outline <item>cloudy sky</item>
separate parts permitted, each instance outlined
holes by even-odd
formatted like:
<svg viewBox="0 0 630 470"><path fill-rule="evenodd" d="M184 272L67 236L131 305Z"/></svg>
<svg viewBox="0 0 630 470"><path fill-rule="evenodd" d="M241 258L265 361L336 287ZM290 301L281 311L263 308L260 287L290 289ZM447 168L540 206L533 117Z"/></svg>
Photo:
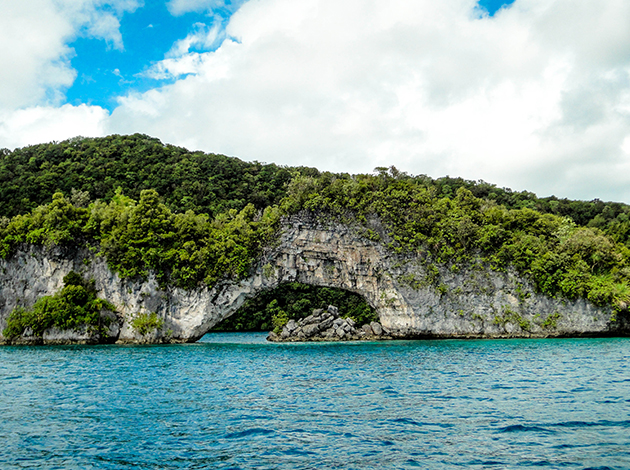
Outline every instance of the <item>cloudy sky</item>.
<svg viewBox="0 0 630 470"><path fill-rule="evenodd" d="M142 132L172 144L254 160L356 173L392 165L413 174L462 176L539 194L573 198L630 201L630 1L626 0L392 0L381 2L369 0L0 0L0 147L12 148L71 137Z"/></svg>

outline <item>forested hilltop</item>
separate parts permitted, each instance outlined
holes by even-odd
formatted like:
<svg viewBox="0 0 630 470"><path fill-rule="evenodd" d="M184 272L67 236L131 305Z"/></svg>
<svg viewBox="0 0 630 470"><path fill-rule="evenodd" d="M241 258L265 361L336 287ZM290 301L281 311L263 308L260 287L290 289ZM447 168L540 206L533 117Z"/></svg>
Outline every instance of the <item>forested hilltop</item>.
<svg viewBox="0 0 630 470"><path fill-rule="evenodd" d="M323 173L316 168L302 167L284 167L256 162L244 162L237 158L205 153L161 143L158 139L140 134L120 136L116 135L100 138L74 138L61 142L35 145L14 150L0 149L0 216L10 217L26 213L40 205L48 203L55 192L61 192L70 197L72 190L87 192L92 200L111 201L119 187L126 196L138 200L143 189L154 189L159 193L165 205L175 212L193 211L214 216L229 209L242 210L249 202L259 209L278 204L287 195L287 185L295 175L347 179L351 175ZM394 169L391 176L409 180L428 188L434 188L436 197L453 197L460 186L470 190L475 197L490 200L509 209L529 208L539 212L569 217L578 225L599 228L617 241L628 243L630 236L630 206L619 202L580 201L550 197L540 198L528 191L517 192L485 182L449 177L434 179L424 175L412 177ZM382 168L381 173L391 170Z"/></svg>
<svg viewBox="0 0 630 470"><path fill-rule="evenodd" d="M158 192L169 209L176 212L189 210L214 216L229 209L242 210L249 202L259 209L278 203L284 195L293 169L280 167L273 164L250 163L221 155L192 152L180 147L162 144L159 140L145 135L136 134L127 136L114 135L102 138L75 138L61 142L36 145L10 151L6 149L0 150L0 214L9 217L28 212L40 205L50 202L54 192L61 192L70 197L72 190L87 192L92 200L111 201L119 187L124 195L138 200L143 189L152 189ZM299 168L300 173L318 175L318 170Z"/></svg>
<svg viewBox="0 0 630 470"><path fill-rule="evenodd" d="M449 265L454 271L463 264L483 263L498 271L511 266L530 279L541 293L569 298L585 297L598 305L607 305L623 311L630 302L630 206L625 204L537 197L530 192L516 192L480 181L409 175L394 168L378 168L370 175L335 174L304 167L281 167L273 164L249 163L231 157L190 151L138 134L100 138L76 138L61 142L0 151L0 254L6 258L21 244L88 245L105 256L110 267L124 278L146 277L151 270L162 284L190 288L245 277L264 247L273 243L282 216L306 210L363 226L363 236L385 244L391 251L419 253L428 265ZM373 232L368 221L377 215L386 229L386 235ZM365 309L353 300L353 305L366 316ZM302 288L296 285L289 298ZM277 312L277 304L267 309Z"/></svg>

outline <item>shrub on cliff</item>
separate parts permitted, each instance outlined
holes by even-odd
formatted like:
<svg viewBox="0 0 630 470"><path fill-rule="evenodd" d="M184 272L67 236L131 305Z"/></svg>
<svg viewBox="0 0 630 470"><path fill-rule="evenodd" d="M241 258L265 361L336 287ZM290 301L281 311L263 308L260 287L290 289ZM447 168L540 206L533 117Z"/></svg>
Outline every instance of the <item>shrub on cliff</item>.
<svg viewBox="0 0 630 470"><path fill-rule="evenodd" d="M23 335L26 329L30 328L34 336L41 337L45 330L55 327L61 330L74 330L87 326L96 331L109 325L109 319L101 315L103 310L115 311L115 307L106 300L97 298L94 283L83 279L77 273L71 272L64 277L64 287L58 292L51 296L44 296L38 299L31 309L18 307L13 310L8 319L7 326L3 331L3 336L10 340Z"/></svg>
<svg viewBox="0 0 630 470"><path fill-rule="evenodd" d="M141 313L137 313L133 319L130 323L134 330L142 336L144 336L162 329L164 325L164 320L158 317L156 312L152 312L148 313L145 312Z"/></svg>

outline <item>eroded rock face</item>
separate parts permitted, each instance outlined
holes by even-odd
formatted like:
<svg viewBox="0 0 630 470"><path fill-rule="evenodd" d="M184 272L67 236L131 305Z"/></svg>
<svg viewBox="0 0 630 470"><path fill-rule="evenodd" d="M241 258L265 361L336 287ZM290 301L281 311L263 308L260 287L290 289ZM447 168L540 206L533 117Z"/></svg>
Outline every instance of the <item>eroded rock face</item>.
<svg viewBox="0 0 630 470"><path fill-rule="evenodd" d="M63 286L63 277L71 270L81 273L84 278L94 278L100 296L117 306L121 325L116 338L120 342L195 341L215 325L232 314L249 298L266 289L271 289L284 282L298 282L320 286L343 288L361 294L376 309L382 326L394 337L425 337L448 338L577 336L582 335L627 335L630 330L627 314L616 316L609 308L600 308L584 300L573 301L550 298L536 293L530 284L512 271L496 272L484 266L449 266L428 264L423 253L397 255L380 244L361 236L362 229L302 214L285 219L278 245L267 250L248 278L237 283L230 283L189 291L176 288L160 289L153 277L143 282L123 280L109 269L103 259L94 257L88 250L73 251L27 246L5 260L0 260L0 330L5 328L7 317L16 305L30 307L41 295L51 295ZM131 325L137 313L155 312L164 325L142 336ZM373 220L371 229L385 237L378 221Z"/></svg>

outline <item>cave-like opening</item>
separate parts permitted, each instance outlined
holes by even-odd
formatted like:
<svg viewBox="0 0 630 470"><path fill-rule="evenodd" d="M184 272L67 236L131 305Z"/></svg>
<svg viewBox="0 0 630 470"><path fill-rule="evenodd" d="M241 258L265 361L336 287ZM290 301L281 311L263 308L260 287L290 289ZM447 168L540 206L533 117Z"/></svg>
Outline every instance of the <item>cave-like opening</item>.
<svg viewBox="0 0 630 470"><path fill-rule="evenodd" d="M224 331L269 331L273 329L273 317L283 317L296 320L308 316L315 309L325 309L330 305L337 306L340 317L350 317L359 325L378 320L378 315L361 294L338 288L317 286L293 282L281 284L273 289L263 291L248 300L233 314L215 326L211 331L215 332Z"/></svg>

